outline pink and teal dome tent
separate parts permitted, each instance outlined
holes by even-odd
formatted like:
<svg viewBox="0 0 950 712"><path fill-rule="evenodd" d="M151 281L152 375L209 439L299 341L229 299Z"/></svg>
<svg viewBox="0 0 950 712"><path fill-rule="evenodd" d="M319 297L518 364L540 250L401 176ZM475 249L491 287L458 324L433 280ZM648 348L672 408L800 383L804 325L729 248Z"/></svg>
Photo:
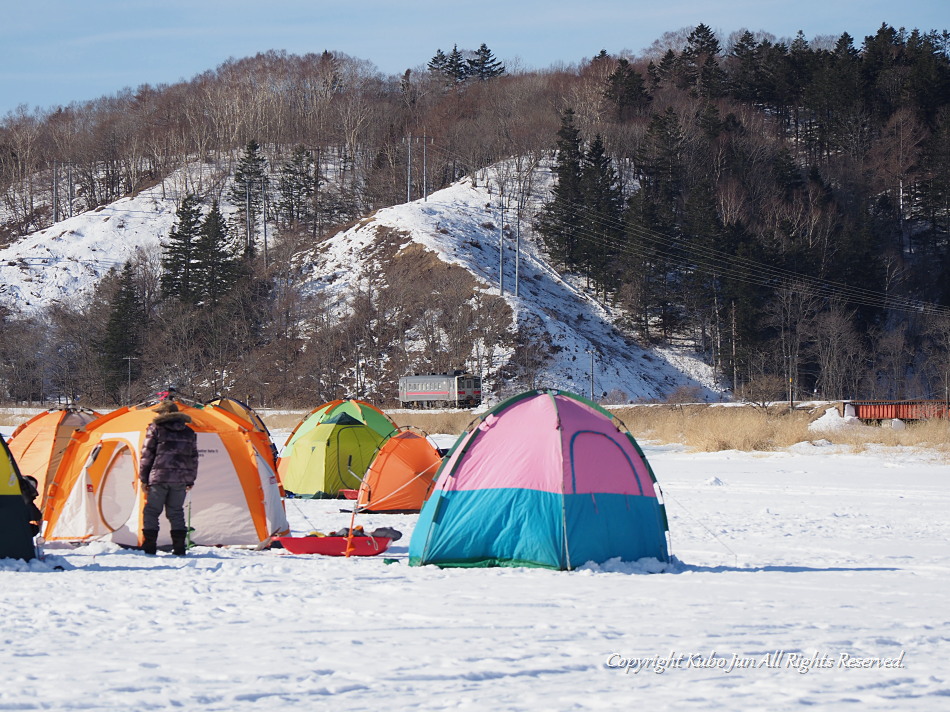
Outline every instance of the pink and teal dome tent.
<svg viewBox="0 0 950 712"><path fill-rule="evenodd" d="M648 557L668 562L667 519L653 473L637 442L621 423L600 406L580 396L554 389L520 394L496 406L462 434L440 468L435 489L421 511L409 548L410 565L469 566L531 566L570 570L589 562L602 563L615 557L629 562Z"/></svg>

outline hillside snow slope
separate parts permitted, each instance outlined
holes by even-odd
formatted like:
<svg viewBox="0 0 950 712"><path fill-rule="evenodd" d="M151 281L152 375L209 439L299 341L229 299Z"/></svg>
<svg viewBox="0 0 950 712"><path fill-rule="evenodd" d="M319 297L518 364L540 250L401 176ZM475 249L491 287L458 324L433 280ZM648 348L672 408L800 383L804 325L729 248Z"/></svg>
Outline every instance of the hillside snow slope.
<svg viewBox="0 0 950 712"><path fill-rule="evenodd" d="M522 221L520 249L507 233L500 261L498 226L501 216L498 200L485 185L467 178L416 201L381 209L355 226L319 244L304 256L300 288L305 295L323 291L339 309L343 309L354 286L372 263L379 228L398 231L405 239L404 248L416 242L445 263L461 266L473 275L481 291L499 295L499 264L503 264L504 296L518 325L532 329L550 348L551 358L539 376L539 384L601 398L609 394L613 400L663 399L679 387L698 386L706 400L720 399L710 369L691 353L666 349L645 349L623 336L613 323L619 314L600 303L552 267ZM0 303L17 312L36 313L57 302L86 298L111 267L119 268L140 249L157 256L174 223L181 176L173 176L162 184L95 210L71 217L0 250ZM510 346L501 350L498 367L514 352ZM504 220L510 234L516 229L511 213Z"/></svg>

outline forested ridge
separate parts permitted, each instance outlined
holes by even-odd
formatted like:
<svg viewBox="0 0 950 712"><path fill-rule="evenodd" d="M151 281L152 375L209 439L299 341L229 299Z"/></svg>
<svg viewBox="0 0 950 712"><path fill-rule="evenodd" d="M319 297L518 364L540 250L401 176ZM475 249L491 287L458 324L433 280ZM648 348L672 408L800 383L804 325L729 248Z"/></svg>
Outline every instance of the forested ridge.
<svg viewBox="0 0 950 712"><path fill-rule="evenodd" d="M703 24L664 35L642 56L599 54L572 65L537 71L511 71L484 45L475 50L437 49L424 66L386 77L365 60L327 52L298 56L275 51L232 61L178 85L141 87L69 107L15 111L0 120L0 184L3 243L160 182L187 165L204 165L205 171L185 173L177 222L162 256L144 254L107 278L91 303L64 303L39 316L3 313L0 376L4 399L24 401L82 394L87 401L117 403L162 386L156 379L186 372L189 388L208 398L230 389L274 402L309 403L355 393L385 401L394 397L393 369L462 368L476 346L470 333L461 346L453 321L461 309L487 324L478 339L504 339L504 308L446 289L428 299L408 293L418 274L395 269L383 276L388 289L358 295L348 316L330 319L323 304L303 302L293 292L301 255L342 228L382 207L415 199L504 160L516 166L499 186L507 220L539 236L556 265L624 317L617 324L641 343L689 343L713 363L722 381L740 397L910 398L946 396L950 374L950 40L947 30L904 30L884 24L873 37L782 38L742 30L721 38ZM353 372L359 351L395 352L397 343L421 329L430 334L425 351L407 352L374 380ZM407 305L391 332L367 334L366 323L380 323L381 301L399 292ZM525 178L548 164L556 180L549 196ZM516 384L523 376L515 359L500 376Z"/></svg>

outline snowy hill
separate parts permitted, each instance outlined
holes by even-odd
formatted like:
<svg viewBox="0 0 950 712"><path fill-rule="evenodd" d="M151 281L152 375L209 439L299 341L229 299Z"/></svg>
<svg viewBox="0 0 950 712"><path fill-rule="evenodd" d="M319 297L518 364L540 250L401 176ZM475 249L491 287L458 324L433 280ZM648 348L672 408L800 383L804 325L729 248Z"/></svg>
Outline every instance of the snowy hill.
<svg viewBox="0 0 950 712"><path fill-rule="evenodd" d="M719 399L710 369L690 354L658 349L644 349L627 339L611 324L617 315L558 273L545 259L536 242L522 238L518 265L518 296L515 292L516 244L506 237L504 260L505 299L517 323L510 326L530 327L548 346L553 354L539 376L541 385L590 394L591 354L593 350L594 395L620 401L664 398L679 387L699 387L706 399ZM69 218L0 250L0 264L3 268L0 302L17 311L35 312L64 299L84 298L111 267L119 267L138 250L157 251L174 224L179 178L174 176L162 184L93 211ZM382 209L349 230L341 232L302 256L300 290L310 294L322 292L342 310L353 287L377 257L373 249L380 228L397 231L404 239L403 249L417 243L446 263L460 266L472 274L482 292L499 295L499 204L486 187L464 179L423 199ZM512 355L514 349L502 347L501 362Z"/></svg>
<svg viewBox="0 0 950 712"><path fill-rule="evenodd" d="M119 268L140 249L159 249L161 238L168 234L175 222L176 205L172 197L163 198L161 187L142 192L133 198L123 198L109 205L68 218L46 229L31 234L0 251L0 267L3 271L0 283L0 302L15 311L35 313L61 301L88 296L95 284L113 268Z"/></svg>

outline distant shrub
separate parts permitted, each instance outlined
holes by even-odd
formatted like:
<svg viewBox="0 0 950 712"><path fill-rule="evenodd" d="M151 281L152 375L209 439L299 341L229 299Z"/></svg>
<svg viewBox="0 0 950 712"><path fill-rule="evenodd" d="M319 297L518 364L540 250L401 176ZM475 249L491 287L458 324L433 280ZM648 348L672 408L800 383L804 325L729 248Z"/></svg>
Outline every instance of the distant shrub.
<svg viewBox="0 0 950 712"><path fill-rule="evenodd" d="M666 397L666 402L672 404L697 403L704 401L702 388L696 385L684 385L676 388Z"/></svg>
<svg viewBox="0 0 950 712"><path fill-rule="evenodd" d="M763 375L751 379L740 386L737 390L736 394L739 399L746 402L763 404L786 398L788 392L786 379L777 375Z"/></svg>
<svg viewBox="0 0 950 712"><path fill-rule="evenodd" d="M627 393L620 389L611 389L601 400L601 405L621 405L629 403L629 397Z"/></svg>

